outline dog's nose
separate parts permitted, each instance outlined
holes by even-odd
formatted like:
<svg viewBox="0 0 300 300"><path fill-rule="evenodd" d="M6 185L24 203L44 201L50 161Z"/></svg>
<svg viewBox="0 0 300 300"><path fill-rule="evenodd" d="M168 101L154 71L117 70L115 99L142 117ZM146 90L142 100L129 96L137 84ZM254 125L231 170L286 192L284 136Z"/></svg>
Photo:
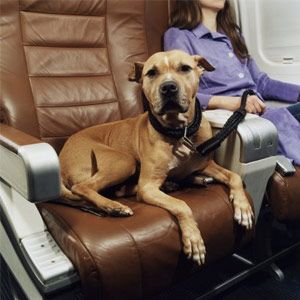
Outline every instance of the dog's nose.
<svg viewBox="0 0 300 300"><path fill-rule="evenodd" d="M172 96L176 95L178 91L178 87L176 83L177 82L171 81L167 81L163 83L162 83L160 87L160 91L161 95L166 96Z"/></svg>

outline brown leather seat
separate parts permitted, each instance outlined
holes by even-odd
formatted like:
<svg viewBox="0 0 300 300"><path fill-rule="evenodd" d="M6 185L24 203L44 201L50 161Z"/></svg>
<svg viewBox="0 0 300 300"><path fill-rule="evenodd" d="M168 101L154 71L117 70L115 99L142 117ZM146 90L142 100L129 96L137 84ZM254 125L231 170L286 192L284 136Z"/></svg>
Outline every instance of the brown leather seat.
<svg viewBox="0 0 300 300"><path fill-rule="evenodd" d="M85 213L80 210L53 204L40 204L40 210L50 231L54 236L56 240L75 265L80 274L85 292L88 299L142 299L147 296L156 294L164 288L170 286L196 269L196 266L185 258L181 250L180 233L175 219L165 210L138 202L133 199L121 200L134 210L134 217L122 218L100 217ZM200 228L207 247L207 263L214 261L231 253L234 248L240 243L243 233L234 222L232 216L232 208L227 199L227 193L221 185L216 185L205 189L189 189L175 193L177 197L185 200L191 208Z"/></svg>
<svg viewBox="0 0 300 300"><path fill-rule="evenodd" d="M282 176L279 172L275 171L268 184L267 191L268 201L272 209L273 214L278 220L285 221L291 221L300 220L300 166L296 166L296 173L291 176Z"/></svg>
<svg viewBox="0 0 300 300"><path fill-rule="evenodd" d="M9 125L52 145L59 152L68 136L81 129L92 125L134 116L143 111L139 86L126 80L132 61L143 61L151 54L161 49L161 37L167 27L168 15L168 3L164 0L149 1L143 0L1 0L2 20L2 49L1 53L2 83L2 121ZM39 204L39 208L50 232L76 267L80 275L86 298L94 299L138 299L157 293L196 268L181 253L180 233L175 219L165 210L128 199L124 201L133 208L134 216L126 218L98 217L73 208L51 203ZM207 263L214 261L231 253L242 240L249 238L233 221L233 211L228 199L228 192L222 185L212 185L207 188L182 190L176 194L191 206L207 246Z"/></svg>

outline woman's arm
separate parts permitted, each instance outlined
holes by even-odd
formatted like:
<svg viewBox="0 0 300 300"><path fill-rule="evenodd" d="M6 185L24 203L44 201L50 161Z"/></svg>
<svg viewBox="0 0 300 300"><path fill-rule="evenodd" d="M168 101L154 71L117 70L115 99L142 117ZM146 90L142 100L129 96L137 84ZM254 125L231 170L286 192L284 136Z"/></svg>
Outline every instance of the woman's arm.
<svg viewBox="0 0 300 300"><path fill-rule="evenodd" d="M197 94L197 97L200 102L203 109L214 109L218 108L225 109L233 111L239 108L241 100L241 97L217 96L210 95L201 93L201 87L200 90ZM194 54L192 45L185 32L177 28L172 27L167 30L164 35L164 49L165 51L177 49L182 50L192 55ZM246 107L247 112L252 113L261 113L265 110L265 105L258 97L254 96L249 96Z"/></svg>
<svg viewBox="0 0 300 300"><path fill-rule="evenodd" d="M233 111L237 110L240 106L241 102L241 97L219 96L212 96L209 101L208 104L207 108L210 109L215 109L219 108L228 110ZM248 96L246 104L246 111L249 113L259 114L263 113L266 107L265 103L256 96L252 96Z"/></svg>
<svg viewBox="0 0 300 300"><path fill-rule="evenodd" d="M278 100L295 103L295 102L299 101L298 98L300 94L300 85L293 84L271 79L268 75L260 70L253 58L249 58L248 63L248 68L250 72L253 79L257 86L257 90L262 96L266 100Z"/></svg>

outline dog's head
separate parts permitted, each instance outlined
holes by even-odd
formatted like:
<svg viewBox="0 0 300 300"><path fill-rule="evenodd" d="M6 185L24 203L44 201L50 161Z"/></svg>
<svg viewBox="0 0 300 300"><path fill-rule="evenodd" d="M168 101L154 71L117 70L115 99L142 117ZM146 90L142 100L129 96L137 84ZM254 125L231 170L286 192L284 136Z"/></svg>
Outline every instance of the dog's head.
<svg viewBox="0 0 300 300"><path fill-rule="evenodd" d="M137 62L134 65L129 75L129 80L141 83L143 91L149 103L149 107L154 115L161 121L167 122L171 120L182 119L185 123L191 107L194 106L195 97L198 90L199 80L204 70L213 71L214 67L209 64L204 58L198 55L191 55L179 50L154 53L145 63Z"/></svg>

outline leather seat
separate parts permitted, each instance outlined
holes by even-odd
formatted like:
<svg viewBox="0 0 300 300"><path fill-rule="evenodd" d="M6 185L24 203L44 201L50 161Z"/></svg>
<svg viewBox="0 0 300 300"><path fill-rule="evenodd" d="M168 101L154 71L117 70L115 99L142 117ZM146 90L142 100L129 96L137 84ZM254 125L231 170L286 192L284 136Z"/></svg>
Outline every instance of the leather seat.
<svg viewBox="0 0 300 300"><path fill-rule="evenodd" d="M2 83L2 121L8 125L50 144L59 152L68 136L85 127L134 116L142 112L140 86L126 80L132 61L143 61L151 54L161 49L162 34L167 29L168 13L168 3L164 0L149 1L143 0L74 0L2 0L1 4L2 18L2 49L1 53ZM52 203L43 203L38 206L48 228L57 242L74 264L80 275L83 289L87 299L138 299L155 294L197 268L185 258L181 250L180 233L175 219L165 210L138 202L133 198L121 200L133 208L134 216L126 218L99 217L74 208ZM205 188L191 188L175 193L190 205L201 230L207 247L207 264L231 253L237 246L251 238L252 233L246 234L233 220L233 211L228 199L228 191L224 186L215 184Z"/></svg>
<svg viewBox="0 0 300 300"><path fill-rule="evenodd" d="M278 220L285 221L291 221L300 220L300 166L296 166L296 172L291 176L282 176L279 172L275 171L274 175L270 178L267 189L267 196L268 202L272 209L273 214Z"/></svg>
<svg viewBox="0 0 300 300"><path fill-rule="evenodd" d="M120 200L134 210L134 217L122 218L100 217L89 214L76 209L53 204L40 204L39 208L48 227L58 243L72 261L79 272L87 299L142 299L147 296L154 295L197 269L196 265L186 259L181 250L181 241L177 223L174 218L165 210L138 202L134 199ZM233 212L231 204L227 201L227 193L224 187L219 185L215 185L201 190L192 188L181 191L175 193L178 198L185 200L192 209L206 244L207 250L206 264L208 264L231 253L234 248L238 247L246 236L241 228L236 225L232 216Z"/></svg>

